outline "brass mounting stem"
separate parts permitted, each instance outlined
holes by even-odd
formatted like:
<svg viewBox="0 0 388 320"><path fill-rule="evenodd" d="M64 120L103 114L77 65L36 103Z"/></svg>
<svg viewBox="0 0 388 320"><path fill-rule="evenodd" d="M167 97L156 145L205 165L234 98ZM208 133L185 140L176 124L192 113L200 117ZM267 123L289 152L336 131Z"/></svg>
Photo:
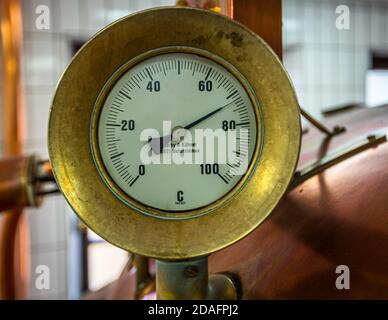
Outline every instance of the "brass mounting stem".
<svg viewBox="0 0 388 320"><path fill-rule="evenodd" d="M328 128L321 122L308 113L302 108L300 108L302 116L320 131L330 137L342 133L346 131L346 128L343 126L336 126L331 130Z"/></svg>
<svg viewBox="0 0 388 320"><path fill-rule="evenodd" d="M206 299L211 300L233 300L239 298L236 280L229 275L223 274L208 275L208 261L207 256L193 260L175 261L167 261L157 260L156 285L157 299L164 300L202 300Z"/></svg>

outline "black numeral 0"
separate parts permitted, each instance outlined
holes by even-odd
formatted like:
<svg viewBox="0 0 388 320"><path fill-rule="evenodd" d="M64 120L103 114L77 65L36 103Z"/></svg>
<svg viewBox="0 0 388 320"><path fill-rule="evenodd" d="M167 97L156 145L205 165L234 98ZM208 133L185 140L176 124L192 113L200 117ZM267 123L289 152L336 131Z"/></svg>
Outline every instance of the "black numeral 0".
<svg viewBox="0 0 388 320"><path fill-rule="evenodd" d="M159 92L160 90L160 81L149 81L146 87L147 90L151 92L156 91L154 92Z"/></svg>
<svg viewBox="0 0 388 320"><path fill-rule="evenodd" d="M200 165L201 169L201 173L202 175L207 174L205 175L214 174L218 174L219 172L219 164L215 163L216 164L202 164Z"/></svg>
<svg viewBox="0 0 388 320"><path fill-rule="evenodd" d="M229 121L226 120L222 121L222 129L225 131L231 130L235 130L236 128L236 122L233 120Z"/></svg>
<svg viewBox="0 0 388 320"><path fill-rule="evenodd" d="M121 130L124 131L133 131L135 128L135 121L133 120L122 120L121 123Z"/></svg>
<svg viewBox="0 0 388 320"><path fill-rule="evenodd" d="M145 166L143 165L139 165L139 175L142 176L145 174Z"/></svg>
<svg viewBox="0 0 388 320"><path fill-rule="evenodd" d="M208 80L209 81L199 81L198 87L199 91L204 92L202 91L206 91L208 92L212 91L212 81Z"/></svg>

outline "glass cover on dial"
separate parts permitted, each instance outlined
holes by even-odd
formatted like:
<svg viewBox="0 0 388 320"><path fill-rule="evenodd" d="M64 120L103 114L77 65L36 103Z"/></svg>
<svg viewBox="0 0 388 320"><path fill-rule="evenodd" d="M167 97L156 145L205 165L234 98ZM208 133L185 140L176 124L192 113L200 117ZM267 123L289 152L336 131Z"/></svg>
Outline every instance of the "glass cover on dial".
<svg viewBox="0 0 388 320"><path fill-rule="evenodd" d="M255 151L258 128L254 107L243 85L232 73L223 66L207 58L189 53L167 53L143 60L125 72L111 88L102 107L98 124L98 144L102 161L108 174L114 183L128 196L146 206L165 211L190 211L205 207L228 195L245 175Z"/></svg>

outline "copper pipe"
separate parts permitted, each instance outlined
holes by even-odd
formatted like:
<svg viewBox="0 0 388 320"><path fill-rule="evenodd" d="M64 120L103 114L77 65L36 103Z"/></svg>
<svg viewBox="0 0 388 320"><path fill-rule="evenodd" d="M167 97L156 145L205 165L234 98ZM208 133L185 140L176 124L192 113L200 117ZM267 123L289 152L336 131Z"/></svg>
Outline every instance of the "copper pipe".
<svg viewBox="0 0 388 320"><path fill-rule="evenodd" d="M0 212L3 211L17 208L21 209L25 207L38 207L42 202L43 196L48 194L57 193L58 189L55 183L50 166L48 161L41 161L34 155L28 156L19 156L7 157L0 160Z"/></svg>
<svg viewBox="0 0 388 320"><path fill-rule="evenodd" d="M0 18L2 53L3 75L4 83L2 104L4 115L3 114L4 155L9 156L21 154L23 147L23 138L24 118L21 88L20 63L22 36L22 29L21 8L19 0L0 0ZM28 243L28 230L25 218L22 213L22 209L16 209L8 212L0 218L0 299L19 299L26 298L28 279L29 264Z"/></svg>
<svg viewBox="0 0 388 320"><path fill-rule="evenodd" d="M282 58L282 1L280 0L265 1L251 0L176 0L176 6L187 6L209 10L223 14L245 25L264 39L274 51L281 60Z"/></svg>
<svg viewBox="0 0 388 320"><path fill-rule="evenodd" d="M233 0L177 0L176 3L177 6L184 6L184 7L188 6L189 7L200 8L212 11L223 14L232 18L233 18Z"/></svg>
<svg viewBox="0 0 388 320"><path fill-rule="evenodd" d="M29 204L29 196L27 191L28 189L29 166L29 159L26 157L20 156L10 157L0 160L0 211L18 208L21 209Z"/></svg>
<svg viewBox="0 0 388 320"><path fill-rule="evenodd" d="M281 60L282 58L282 1L280 0L263 1L253 0L234 0L233 3L233 19L243 24L263 38L274 51Z"/></svg>

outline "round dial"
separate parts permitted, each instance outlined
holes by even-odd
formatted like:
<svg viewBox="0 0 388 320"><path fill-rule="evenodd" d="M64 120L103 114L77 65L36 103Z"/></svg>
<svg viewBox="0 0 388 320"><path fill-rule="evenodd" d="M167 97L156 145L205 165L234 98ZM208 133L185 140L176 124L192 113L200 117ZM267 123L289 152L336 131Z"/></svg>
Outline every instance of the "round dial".
<svg viewBox="0 0 388 320"><path fill-rule="evenodd" d="M249 86L238 72L218 61L191 53L165 53L145 59L122 72L116 81L109 87L99 115L97 139L101 159L109 180L113 181L125 196L115 193L122 201L134 204L126 199L132 199L146 207L168 212L190 211L205 208L212 204L221 204L236 193L242 188L258 144L259 123Z"/></svg>

